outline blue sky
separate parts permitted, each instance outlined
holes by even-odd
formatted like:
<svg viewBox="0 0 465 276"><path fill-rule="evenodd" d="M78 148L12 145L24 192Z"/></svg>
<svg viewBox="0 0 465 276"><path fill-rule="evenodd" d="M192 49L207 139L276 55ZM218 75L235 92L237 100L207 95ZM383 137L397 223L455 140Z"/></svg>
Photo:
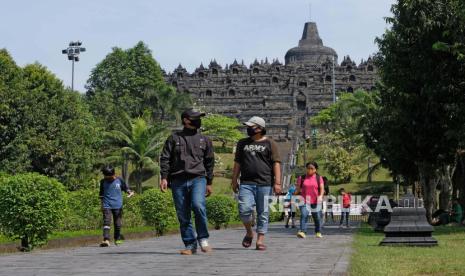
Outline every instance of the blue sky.
<svg viewBox="0 0 465 276"><path fill-rule="evenodd" d="M248 66L254 59L277 58L283 62L286 51L297 45L302 33L304 23L310 19L309 3L311 3L311 20L317 22L324 45L335 48L341 61L343 56L350 55L357 63L376 52L375 37L381 35L387 27L383 17L390 16L390 8L394 0L200 0L161 1L157 0L89 0L69 1L47 0L2 0L0 15L0 48L5 48L10 52L17 63L22 66L37 61L46 66L60 78L66 86L71 86L71 64L61 52L71 40L81 40L88 51L81 55L81 61L76 64L75 89L84 92L84 85L93 67L105 57L114 46L125 48L131 47L141 40L148 44L158 62L167 71L171 71L180 63L192 72L202 61L205 66L214 58L223 65L232 63L234 59L243 60Z"/></svg>

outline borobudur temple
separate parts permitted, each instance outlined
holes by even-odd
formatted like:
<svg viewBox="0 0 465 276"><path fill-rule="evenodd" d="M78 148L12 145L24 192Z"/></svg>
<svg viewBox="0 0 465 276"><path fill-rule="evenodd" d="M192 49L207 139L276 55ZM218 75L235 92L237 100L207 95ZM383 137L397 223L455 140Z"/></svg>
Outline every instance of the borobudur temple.
<svg viewBox="0 0 465 276"><path fill-rule="evenodd" d="M336 94L342 91L352 92L358 89L363 89L369 91L374 89L377 78L376 68L371 57L357 65L349 56L344 57L341 63L338 63L338 57L335 50L324 45L319 35L316 23L312 22L306 22L304 28L302 37L297 46L287 51L284 65L278 59L261 61L255 60L248 68L244 63L236 60L231 64L223 67L214 60L206 67L202 64L190 74L181 64L171 73L165 75L167 81L173 85L181 92L191 94L197 105L207 111L238 118L243 121L254 115L264 117L267 122L267 133L279 140L285 140L301 134L308 118L330 105L333 101L333 87Z"/></svg>

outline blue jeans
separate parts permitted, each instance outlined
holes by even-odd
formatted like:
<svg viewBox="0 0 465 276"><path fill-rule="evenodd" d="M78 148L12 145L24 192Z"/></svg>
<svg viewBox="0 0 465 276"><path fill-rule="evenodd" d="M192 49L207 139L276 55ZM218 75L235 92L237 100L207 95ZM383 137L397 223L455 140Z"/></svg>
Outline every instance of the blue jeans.
<svg viewBox="0 0 465 276"><path fill-rule="evenodd" d="M208 239L209 235L207 226L206 203L205 192L206 194L206 181L205 177L198 177L190 179L174 179L171 183L172 193L178 220L180 224L180 228L181 236L186 248L191 249L197 248L197 240ZM191 213L193 210L195 217L195 225L197 236L194 234L191 218Z"/></svg>
<svg viewBox="0 0 465 276"><path fill-rule="evenodd" d="M318 205L316 204L305 204L301 206L300 207L301 214L300 221L300 231L307 233L307 227L308 217L310 213L311 213L315 226L315 233L321 232L320 231L320 217L319 212L317 209Z"/></svg>
<svg viewBox="0 0 465 276"><path fill-rule="evenodd" d="M240 185L239 192L239 203L238 205L239 209L239 213L241 220L245 223L250 223L252 220L252 215L254 207L256 206L257 218L257 230L256 228L257 233L262 234L267 233L268 227L268 219L269 215L268 210L268 204L266 196L270 196L272 193L272 187L268 185L264 186L253 184L249 184L245 183Z"/></svg>
<svg viewBox="0 0 465 276"><path fill-rule="evenodd" d="M342 208L341 213L340 221L340 225L343 225L344 223L344 218L346 222L345 221L346 226L349 226L349 220L350 208Z"/></svg>

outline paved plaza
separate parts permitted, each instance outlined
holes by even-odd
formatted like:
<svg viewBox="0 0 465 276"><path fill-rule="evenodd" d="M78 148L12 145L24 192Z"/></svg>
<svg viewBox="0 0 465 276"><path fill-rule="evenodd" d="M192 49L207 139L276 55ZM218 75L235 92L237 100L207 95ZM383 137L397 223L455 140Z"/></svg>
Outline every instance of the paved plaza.
<svg viewBox="0 0 465 276"><path fill-rule="evenodd" d="M244 233L240 228L212 231L210 241L214 248L214 253L208 255L200 252L193 256L182 256L177 253L182 246L180 235L170 235L158 238L128 241L119 247L100 248L96 245L85 247L49 250L40 250L30 253L18 253L0 256L0 275L123 275L127 276L146 275L187 275L191 273L199 275L345 275L347 271L350 257L352 236L354 229L340 229L336 226L327 226L323 229L324 239L318 239L311 235L304 239L298 239L295 234L298 229L286 229L280 224L274 224L270 226L267 242L268 249L264 252L242 248L241 243ZM313 227L308 230L313 232Z"/></svg>

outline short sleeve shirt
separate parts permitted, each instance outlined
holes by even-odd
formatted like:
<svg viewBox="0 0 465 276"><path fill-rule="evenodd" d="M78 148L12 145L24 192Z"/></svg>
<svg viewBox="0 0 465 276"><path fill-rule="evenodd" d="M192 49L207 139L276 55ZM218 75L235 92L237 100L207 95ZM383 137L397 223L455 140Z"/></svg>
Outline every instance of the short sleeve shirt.
<svg viewBox="0 0 465 276"><path fill-rule="evenodd" d="M240 180L242 184L253 184L265 186L273 185L274 177L273 167L275 162L281 162L277 145L275 141L267 137L267 138L261 141L255 141L251 138L246 138L239 141L236 149L235 162L240 163L240 171L241 175Z"/></svg>
<svg viewBox="0 0 465 276"><path fill-rule="evenodd" d="M320 175L320 187L318 186L318 182L316 178L318 174L314 174L310 176L306 175L304 179L302 181L302 177L298 177L298 184L301 185L301 194L304 199L305 204L316 204L318 201L319 189L324 185Z"/></svg>
<svg viewBox="0 0 465 276"><path fill-rule="evenodd" d="M107 180L103 180L101 184L101 190L103 202L103 207L111 209L118 209L122 208L123 202L122 195L122 191L127 190L127 186L121 178L117 178L113 181Z"/></svg>

